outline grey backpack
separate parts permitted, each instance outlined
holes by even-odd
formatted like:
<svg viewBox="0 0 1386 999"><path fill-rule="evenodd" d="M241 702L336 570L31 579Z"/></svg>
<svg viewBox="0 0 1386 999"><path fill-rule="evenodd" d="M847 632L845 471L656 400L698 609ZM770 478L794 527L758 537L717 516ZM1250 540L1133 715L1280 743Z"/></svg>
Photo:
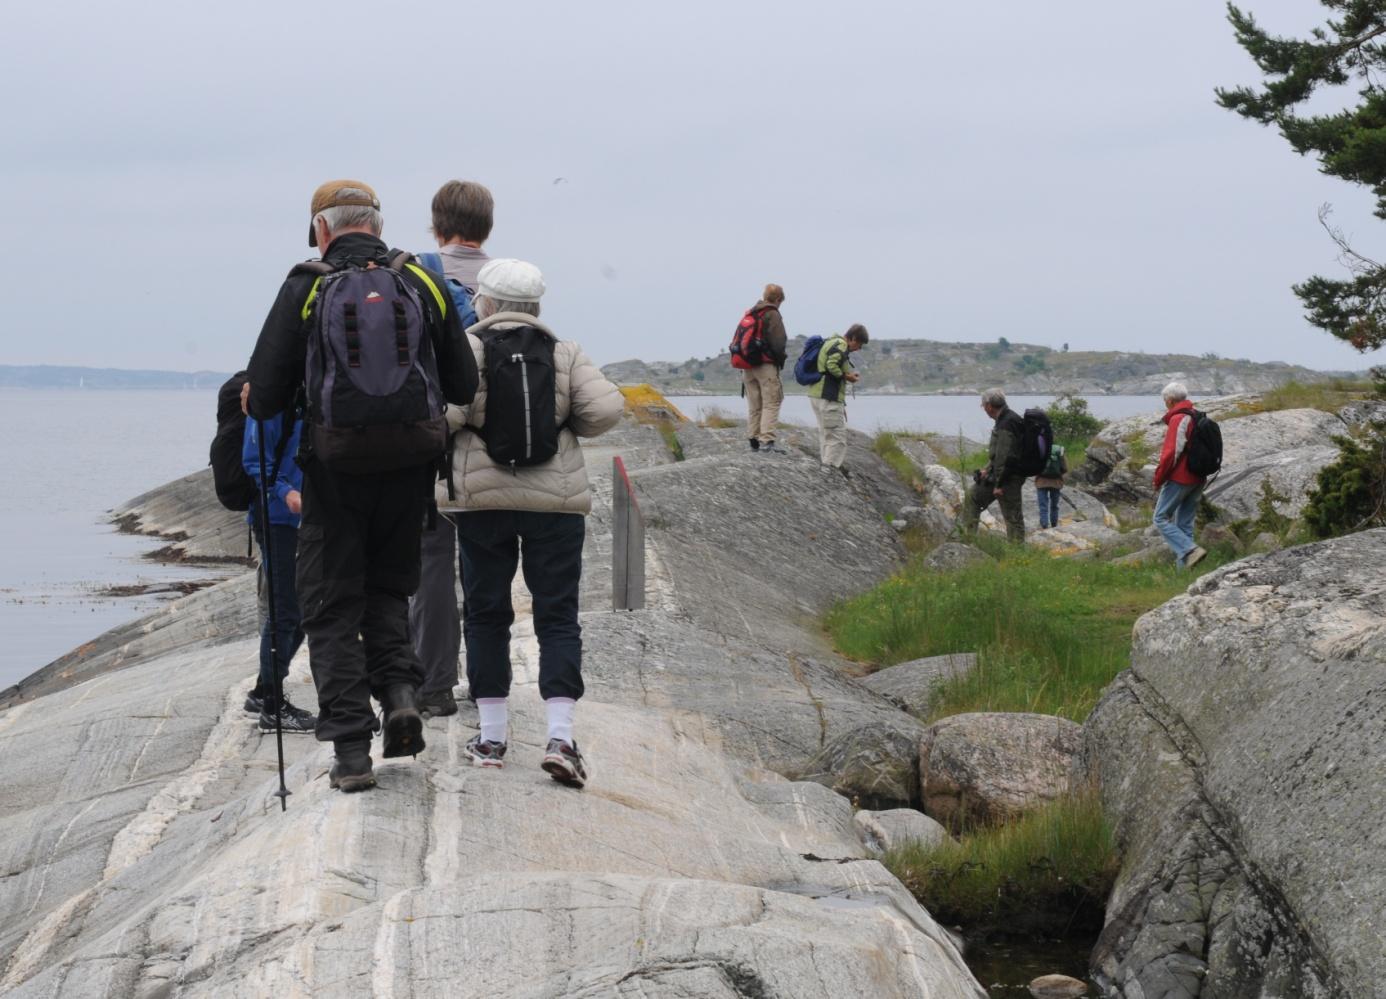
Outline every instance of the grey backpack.
<svg viewBox="0 0 1386 999"><path fill-rule="evenodd" d="M313 454L332 470L352 474L382 472L432 463L443 457L447 436L437 362L420 298L400 273L406 265L429 280L405 252L394 252L386 265L336 267L320 260L298 265L292 273L311 273L317 276L303 309L309 325L306 350L307 422Z"/></svg>

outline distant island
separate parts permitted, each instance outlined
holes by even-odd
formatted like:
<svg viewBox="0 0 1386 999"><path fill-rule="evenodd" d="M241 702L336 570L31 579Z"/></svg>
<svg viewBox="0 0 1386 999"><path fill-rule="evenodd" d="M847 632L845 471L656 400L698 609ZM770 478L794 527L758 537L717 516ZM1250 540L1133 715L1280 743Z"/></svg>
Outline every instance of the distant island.
<svg viewBox="0 0 1386 999"><path fill-rule="evenodd" d="M862 394L968 394L999 384L1012 393L1044 395L1071 392L1086 396L1157 394L1164 385L1178 379L1199 395L1261 392L1291 381L1306 383L1340 378L1365 379L1364 372L1323 372L1285 363L1223 358L1217 355L1153 354L1117 351L1073 351L1000 340L988 343L950 343L927 340L875 340L852 358L862 378L857 391ZM673 362L625 360L602 367L607 377L621 384L651 383L667 395L732 395L740 393L740 373L731 367L728 353ZM789 347L790 368L801 351L806 338L797 336ZM787 392L804 392L787 369L785 379Z"/></svg>
<svg viewBox="0 0 1386 999"><path fill-rule="evenodd" d="M205 371L185 372L154 370L134 370L69 366L38 365L30 366L0 365L0 388L51 389L85 389L98 390L121 389L216 389L229 377L229 373Z"/></svg>

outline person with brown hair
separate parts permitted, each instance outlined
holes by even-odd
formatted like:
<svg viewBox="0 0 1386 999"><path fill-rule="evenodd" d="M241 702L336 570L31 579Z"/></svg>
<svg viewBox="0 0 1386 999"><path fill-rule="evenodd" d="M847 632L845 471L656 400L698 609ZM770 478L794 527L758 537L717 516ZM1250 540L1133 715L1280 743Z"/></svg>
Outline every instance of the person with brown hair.
<svg viewBox="0 0 1386 999"><path fill-rule="evenodd" d="M863 348L870 340L868 330L861 324L852 324L844 334L830 337L821 345L816 366L821 376L810 388L808 393L820 433L820 460L823 467L837 470L846 478L849 474L843 465L847 449L847 429L846 402L847 386L859 381L859 375L852 369L851 354Z"/></svg>
<svg viewBox="0 0 1386 999"><path fill-rule="evenodd" d="M456 714L458 709L453 690L457 683L461 643L461 620L456 591L459 571L455 520L447 515L439 515L432 526L425 526L422 537L420 584L409 605L409 619L412 642L425 672L419 696L421 710L436 718ZM440 250L435 254L420 254L421 262L442 272L450 285L457 285L465 292L468 310L476 293L479 272L490 259L482 248L493 228L494 204L491 192L480 183L452 179L440 186L432 201L432 231Z"/></svg>
<svg viewBox="0 0 1386 999"><path fill-rule="evenodd" d="M779 309L785 298L782 286L772 283L766 285L761 299L747 314L757 317L766 354L763 359L743 371L743 391L748 407L747 431L751 450L767 453L784 454L787 450L776 443L777 424L784 396L781 373L786 360L787 334Z"/></svg>

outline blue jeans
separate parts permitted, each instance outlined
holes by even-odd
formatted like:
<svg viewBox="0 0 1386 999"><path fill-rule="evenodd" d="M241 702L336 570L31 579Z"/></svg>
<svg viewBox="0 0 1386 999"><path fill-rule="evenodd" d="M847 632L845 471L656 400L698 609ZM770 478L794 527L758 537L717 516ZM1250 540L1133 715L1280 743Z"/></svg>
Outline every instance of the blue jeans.
<svg viewBox="0 0 1386 999"><path fill-rule="evenodd" d="M468 681L473 698L507 697L511 683L510 630L514 617L510 589L519 564L532 599L534 624L539 646L539 687L542 698L561 697L579 699L585 691L581 675L581 631L578 615L585 523L583 515L503 510L462 511L457 517L460 564L464 595L463 620Z"/></svg>
<svg viewBox="0 0 1386 999"><path fill-rule="evenodd" d="M277 627L278 674L281 679L288 674L290 662L304 640L295 580L297 537L297 528L289 525L270 524L270 532L273 560L271 565L273 582L275 619ZM272 708L275 689L275 672L272 659L270 619L267 615L261 624L260 671L255 691L266 700L267 706ZM263 566L267 563L261 532L257 524L255 531Z"/></svg>
<svg viewBox="0 0 1386 999"><path fill-rule="evenodd" d="M1040 524L1041 529L1059 526L1059 501L1060 487L1043 487L1036 490L1037 494Z"/></svg>
<svg viewBox="0 0 1386 999"><path fill-rule="evenodd" d="M1153 519L1154 524L1175 554L1177 562L1182 566L1184 559L1197 546L1194 537L1195 517L1203 490L1203 484L1185 485L1167 481L1158 493Z"/></svg>

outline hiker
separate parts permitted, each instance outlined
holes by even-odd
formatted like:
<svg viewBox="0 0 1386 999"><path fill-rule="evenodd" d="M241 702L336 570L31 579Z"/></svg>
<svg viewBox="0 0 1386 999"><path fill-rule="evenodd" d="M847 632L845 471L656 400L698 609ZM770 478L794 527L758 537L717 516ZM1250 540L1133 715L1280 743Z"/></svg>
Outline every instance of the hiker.
<svg viewBox="0 0 1386 999"><path fill-rule="evenodd" d="M1000 387L989 389L981 394L981 406L994 423L988 446L988 464L984 469L974 473L974 484L963 501L961 529L965 537L975 537L981 513L999 499L1009 543L1024 543L1025 532L1022 505L1022 489L1025 477L1020 468L1024 424L1022 418L1008 407L1004 392Z"/></svg>
<svg viewBox="0 0 1386 999"><path fill-rule="evenodd" d="M296 459L302 428L301 414L296 411L264 423L264 451L275 456L269 463L270 482L268 515L272 560L267 557L260 510L260 482L261 478L259 424L254 420L246 420L241 462L257 489L247 516L261 553L260 578L272 570L275 613L271 618L267 605L261 619L260 667L256 685L247 697L246 710L258 704L258 725L261 732L276 731L276 694L289 671L290 662L304 640L295 581L296 552L301 510L302 473ZM285 695L282 706L282 729L287 733L312 733L317 719L311 712L295 706ZM289 438L281 441L288 423ZM278 631L271 636L271 619Z"/></svg>
<svg viewBox="0 0 1386 999"><path fill-rule="evenodd" d="M785 295L781 286L772 283L765 286L761 299L746 314L743 325L749 320L756 324L756 333L762 345L761 350L744 358L747 365L742 371L743 393L747 402L749 446L752 451L787 455L787 449L776 443L776 430L784 395L781 374L787 355L787 335L780 311Z"/></svg>
<svg viewBox="0 0 1386 999"><path fill-rule="evenodd" d="M477 384L475 361L441 275L432 274L379 239L383 221L375 191L360 181L340 180L321 184L311 199L309 245L321 247L323 259L296 266L286 278L265 321L249 365L249 413L265 421L284 411L308 375L297 584L319 705L316 737L333 743L336 759L329 775L330 786L350 793L375 785L369 743L376 726L371 696L383 705L383 758L414 755L424 747L416 693L424 678L409 638L407 600L419 582L420 536L446 439L443 403L470 404Z"/></svg>
<svg viewBox="0 0 1386 999"><path fill-rule="evenodd" d="M1069 470L1064 447L1054 443L1050 448L1049 456L1043 469L1035 478L1034 483L1037 495L1039 511L1040 529L1058 528L1059 524L1059 508L1060 494L1064 484L1064 477Z"/></svg>
<svg viewBox="0 0 1386 999"><path fill-rule="evenodd" d="M838 470L845 478L850 476L843 464L846 454L847 431L846 400L846 384L859 381L859 375L851 369L850 354L861 349L870 341L867 329L862 324L852 324L844 334L830 337L822 345L819 351L816 368L822 377L811 385L808 394L818 425L820 437L820 461L823 467Z"/></svg>
<svg viewBox="0 0 1386 999"><path fill-rule="evenodd" d="M422 531L420 584L409 605L409 622L413 645L423 668L424 679L419 698L421 711L433 717L453 716L458 710L453 690L457 683L461 640L461 621L456 591L459 568L455 522L444 514ZM420 254L419 261L426 267L444 274L465 326L476 322L473 303L480 269L490 259L482 248L492 230L494 209L491 192L478 182L451 180L441 186L432 200L432 231L440 250L435 254Z"/></svg>
<svg viewBox="0 0 1386 999"><path fill-rule="evenodd" d="M573 733L575 704L583 695L581 630L577 616L586 518L593 502L578 437L596 437L615 425L625 408L622 395L573 341L560 340L538 319L544 283L538 267L518 260L497 258L481 268L476 305L480 320L468 334L482 378L473 405L463 414L449 408L453 436L451 497L440 487L439 505L456 509L464 601L464 629L468 680L478 708L480 732L467 743L464 751L476 767L503 767L508 744L508 698L511 684L510 629L514 619L511 590L518 563L532 598L533 623L539 646L538 683L547 718L547 743L541 766L557 781L580 788L590 774Z"/></svg>
<svg viewBox="0 0 1386 999"><path fill-rule="evenodd" d="M1157 498L1152 521L1174 553L1177 566L1190 569L1207 555L1206 550L1196 544L1194 535L1196 514L1206 480L1189 470L1187 445L1194 427L1194 408L1184 384L1173 381L1163 389L1162 396L1166 409L1163 420L1167 427L1153 483Z"/></svg>

